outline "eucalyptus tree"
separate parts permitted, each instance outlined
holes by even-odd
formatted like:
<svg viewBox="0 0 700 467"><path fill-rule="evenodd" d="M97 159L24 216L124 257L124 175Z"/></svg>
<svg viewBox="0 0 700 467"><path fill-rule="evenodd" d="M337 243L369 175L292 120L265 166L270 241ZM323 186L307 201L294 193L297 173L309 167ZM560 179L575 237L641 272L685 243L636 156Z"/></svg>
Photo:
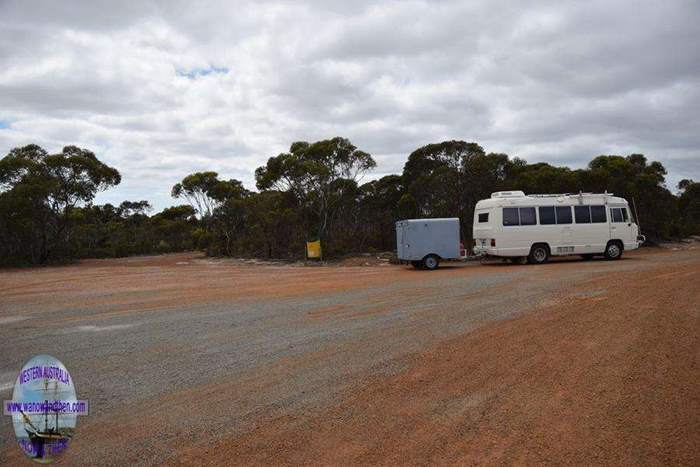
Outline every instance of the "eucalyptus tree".
<svg viewBox="0 0 700 467"><path fill-rule="evenodd" d="M238 198L246 195L247 192L240 181L234 179L226 180L219 180L217 172L211 171L205 172L198 172L185 176L183 180L172 187L171 194L173 198L184 198L197 212L201 218L207 218L211 217L215 210L230 198Z"/></svg>
<svg viewBox="0 0 700 467"><path fill-rule="evenodd" d="M0 216L3 220L0 232L4 247L10 255L19 256L32 263L46 263L53 255L66 253L70 244L72 232L71 211L78 206L90 203L98 192L120 183L121 177L117 170L100 161L93 152L73 146L65 146L60 153L51 154L34 144L12 149L0 162Z"/></svg>
<svg viewBox="0 0 700 467"><path fill-rule="evenodd" d="M304 142L296 142L291 145L289 152L269 158L266 165L258 168L255 173L258 190L275 190L292 193L297 200L306 220L305 225L308 234L319 239L325 239L329 226L329 222L334 216L342 196L338 196L338 190L347 188L348 184L339 182L345 180L357 184L368 171L376 167L376 162L369 153L360 150L346 138L337 137L312 143Z"/></svg>

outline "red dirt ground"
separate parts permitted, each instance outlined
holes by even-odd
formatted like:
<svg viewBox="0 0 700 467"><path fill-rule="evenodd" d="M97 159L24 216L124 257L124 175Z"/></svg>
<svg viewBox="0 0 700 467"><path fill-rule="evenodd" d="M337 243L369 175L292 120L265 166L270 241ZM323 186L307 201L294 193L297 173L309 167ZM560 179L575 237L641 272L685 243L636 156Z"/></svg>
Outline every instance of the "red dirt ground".
<svg viewBox="0 0 700 467"><path fill-rule="evenodd" d="M272 464L517 464L700 465L700 310L699 261L687 265L670 264L654 271L605 274L586 284L586 289L605 292L586 297L565 298L536 311L508 321L495 322L416 356L407 370L389 378L377 378L344 395L334 406L315 416L282 417L260 425L248 435L207 446L198 445L182 449L182 465L204 459L211 463Z"/></svg>
<svg viewBox="0 0 700 467"><path fill-rule="evenodd" d="M625 255L631 259L617 262L565 261L543 266L468 265L427 272L405 267L316 267L232 265L229 260L211 260L192 254L113 260L95 260L58 268L0 271L1 316L43 313L39 331L62 330L68 323L120 318L136 320L155 310L262 299L288 300L375 289L372 302L361 308L340 303L311 305L300 318L300 326L346 317L362 318L385 312L397 302L396 293L435 297L436 319L444 306L435 283L464 278L477 281L485 275L512 275L512 282L544 284L588 268L587 280L557 289L544 304L507 320L489 321L453 337L439 337L417 353L407 355L394 373L362 373L351 386L309 410L297 410L291 404L282 416L273 410L279 399L259 401L256 396L279 384L327 362L333 347L321 347L300 355L285 356L234 379L212 379L190 389L157 396L145 393L135 402L139 416L130 418L126 412L96 413L82 423L68 459L89 466L93 447L111 453L103 464L153 463L141 441L156 441L168 451L164 463L190 465L314 464L318 465L397 464L700 465L700 250L675 252L645 251ZM216 408L224 417L248 410L256 423L232 428L214 439L186 431L192 419L220 422ZM181 351L176 342L160 341L147 352L158 352L166 363ZM465 303L498 293L501 281L460 297ZM0 452L0 464L20 462L19 449ZM113 366L129 366L120 355L107 354ZM233 398L252 403L251 407L226 407ZM411 288L377 287L410 281ZM367 342L360 339L347 345L366 346Z"/></svg>

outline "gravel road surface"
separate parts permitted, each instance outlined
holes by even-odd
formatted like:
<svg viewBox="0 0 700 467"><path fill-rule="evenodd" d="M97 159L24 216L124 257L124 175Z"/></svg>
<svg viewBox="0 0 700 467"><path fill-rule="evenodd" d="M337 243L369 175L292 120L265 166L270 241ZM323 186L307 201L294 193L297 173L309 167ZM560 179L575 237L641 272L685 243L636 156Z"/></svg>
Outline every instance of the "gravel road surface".
<svg viewBox="0 0 700 467"><path fill-rule="evenodd" d="M432 272L387 265L365 267L258 265L186 254L90 261L63 267L0 271L0 394L8 400L18 371L33 355L45 353L59 358L71 372L80 399L89 399L91 414L79 420L76 435L63 459L68 465L265 464L525 463L530 464L700 464L700 250L665 252L651 250L632 253L615 262L566 260L539 266L456 263ZM23 462L7 415L0 421L0 464Z"/></svg>

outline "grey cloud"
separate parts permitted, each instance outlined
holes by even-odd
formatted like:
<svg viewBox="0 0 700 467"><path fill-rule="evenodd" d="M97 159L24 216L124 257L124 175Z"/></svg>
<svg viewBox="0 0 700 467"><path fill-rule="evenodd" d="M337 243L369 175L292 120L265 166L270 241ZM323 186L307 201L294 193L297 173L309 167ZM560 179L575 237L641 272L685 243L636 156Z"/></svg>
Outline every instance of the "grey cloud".
<svg viewBox="0 0 700 467"><path fill-rule="evenodd" d="M122 186L101 195L98 200L152 199L157 210L176 201L169 198L170 186L191 171L210 169L254 187L253 171L269 157L288 149L290 142L346 135L357 146L374 154L379 164L372 178L401 170L408 154L419 146L444 139L478 141L488 151L504 152L529 160L581 167L597 154L642 152L669 168L669 186L681 178L700 178L700 28L700 7L693 1L665 2L522 2L410 1L382 2L304 1L238 2L216 1L200 4L180 0L131 2L36 2L6 1L0 4L0 121L11 122L8 129L0 126L0 152L34 141L53 151L68 143L89 147L123 172Z"/></svg>

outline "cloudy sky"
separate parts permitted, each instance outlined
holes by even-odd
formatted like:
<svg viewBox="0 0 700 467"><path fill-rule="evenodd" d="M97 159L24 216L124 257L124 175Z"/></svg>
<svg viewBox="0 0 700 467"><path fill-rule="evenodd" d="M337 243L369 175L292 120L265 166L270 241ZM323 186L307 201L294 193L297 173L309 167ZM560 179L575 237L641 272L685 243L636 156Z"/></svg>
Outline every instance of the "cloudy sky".
<svg viewBox="0 0 700 467"><path fill-rule="evenodd" d="M379 165L372 177L400 172L408 154L419 146L448 139L476 140L488 151L503 152L529 160L583 167L594 155L641 153L666 164L670 187L682 178L700 178L700 3L696 1L573 2L425 1L376 2L346 1L209 2L145 1L0 1L0 155L21 144L36 143L53 152L70 143L89 149L122 172L122 185L99 196L97 202L150 199L157 210L176 202L169 197L170 187L191 171L214 170L254 188L253 171L269 157L287 150L292 141L344 136L375 157Z"/></svg>

